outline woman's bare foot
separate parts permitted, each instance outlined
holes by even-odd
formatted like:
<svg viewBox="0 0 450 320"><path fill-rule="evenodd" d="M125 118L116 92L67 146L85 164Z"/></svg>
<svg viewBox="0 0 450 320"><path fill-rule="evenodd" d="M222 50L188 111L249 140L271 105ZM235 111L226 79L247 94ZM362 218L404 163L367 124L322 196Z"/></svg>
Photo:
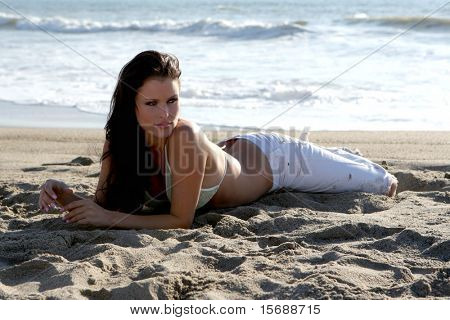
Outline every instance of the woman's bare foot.
<svg viewBox="0 0 450 320"><path fill-rule="evenodd" d="M398 182L394 180L387 195L390 197L394 197L396 193Z"/></svg>

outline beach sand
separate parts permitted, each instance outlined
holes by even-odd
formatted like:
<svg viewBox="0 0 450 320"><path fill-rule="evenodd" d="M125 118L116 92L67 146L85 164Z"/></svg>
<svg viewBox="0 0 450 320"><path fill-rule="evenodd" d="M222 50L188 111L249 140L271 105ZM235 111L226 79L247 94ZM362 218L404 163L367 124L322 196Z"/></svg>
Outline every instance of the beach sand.
<svg viewBox="0 0 450 320"><path fill-rule="evenodd" d="M105 230L67 225L56 211L45 213L38 209L39 187L48 178L64 180L81 196L92 197L97 184L104 133L103 129L60 129L0 128L0 299L410 299L414 298L439 299L450 298L450 132L311 132L310 141L319 145L356 148L366 157L380 164L385 161L389 171L399 179L398 195L394 198L364 193L324 194L309 194L297 192L281 192L267 195L255 202L235 208L211 210L197 217L190 230ZM234 134L233 130L205 128L207 134L214 142ZM80 166L66 164L79 156L88 157L94 161L92 165Z"/></svg>

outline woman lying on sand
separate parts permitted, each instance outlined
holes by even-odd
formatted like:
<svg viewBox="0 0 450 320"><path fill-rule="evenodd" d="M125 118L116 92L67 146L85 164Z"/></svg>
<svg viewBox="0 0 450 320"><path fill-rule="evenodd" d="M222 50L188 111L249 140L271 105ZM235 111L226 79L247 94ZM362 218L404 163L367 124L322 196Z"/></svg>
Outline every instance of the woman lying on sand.
<svg viewBox="0 0 450 320"><path fill-rule="evenodd" d="M101 170L94 200L81 198L65 205L66 200L73 192L63 181L48 180L42 185L39 202L40 207L46 211L57 202L62 205L63 219L71 223L134 229L143 228L154 229L189 228L193 222L196 209L240 206L256 200L267 193L283 189L307 192L319 192L334 193L358 191L395 196L398 181L383 168L369 160L340 148L323 148L312 143L273 132L238 135L215 144L209 140L195 123L179 117L180 107L180 70L177 58L171 55L152 51L146 51L139 54L122 68L111 102L111 108L105 128L106 136L101 162ZM151 215L141 214L145 208L156 208L170 200L170 211Z"/></svg>

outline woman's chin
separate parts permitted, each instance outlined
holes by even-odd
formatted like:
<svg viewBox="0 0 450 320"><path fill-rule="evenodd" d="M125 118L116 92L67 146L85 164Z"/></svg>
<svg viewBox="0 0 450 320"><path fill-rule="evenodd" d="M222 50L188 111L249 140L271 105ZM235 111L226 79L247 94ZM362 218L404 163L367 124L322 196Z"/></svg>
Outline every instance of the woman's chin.
<svg viewBox="0 0 450 320"><path fill-rule="evenodd" d="M173 128L171 123L170 125L166 126L153 126L147 131L151 132L152 135L163 138L163 137L167 137L171 135Z"/></svg>

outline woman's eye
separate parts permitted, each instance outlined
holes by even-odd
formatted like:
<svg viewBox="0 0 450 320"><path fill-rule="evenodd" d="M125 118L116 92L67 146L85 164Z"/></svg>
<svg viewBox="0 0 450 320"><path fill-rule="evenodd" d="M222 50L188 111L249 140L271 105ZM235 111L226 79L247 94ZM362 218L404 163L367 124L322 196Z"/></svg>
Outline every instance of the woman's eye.
<svg viewBox="0 0 450 320"><path fill-rule="evenodd" d="M147 102L146 105L151 106L155 106L157 105L153 102ZM171 103L175 103L178 99L172 99L168 101Z"/></svg>

